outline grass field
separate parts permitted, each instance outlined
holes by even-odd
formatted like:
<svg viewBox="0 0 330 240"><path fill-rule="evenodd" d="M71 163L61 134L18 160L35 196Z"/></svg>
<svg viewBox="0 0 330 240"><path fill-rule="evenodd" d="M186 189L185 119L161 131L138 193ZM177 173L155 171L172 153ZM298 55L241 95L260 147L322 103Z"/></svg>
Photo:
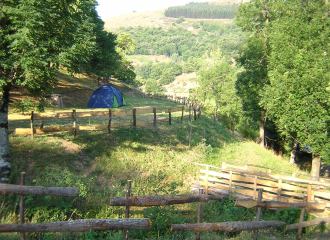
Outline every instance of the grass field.
<svg viewBox="0 0 330 240"><path fill-rule="evenodd" d="M230 132L220 122L213 128L213 122L209 117L203 115L192 123L192 141L189 149L189 137L190 127L188 121L174 121L171 126L167 123L159 123L156 128L149 122L146 128L129 127L116 129L109 134L105 131L80 131L75 138L72 132L55 133L46 135L35 135L35 140L31 141L29 135L14 135L12 130L25 124L29 127L29 121L10 122L10 146L12 166L11 184L19 184L20 172L26 172L26 185L49 186L77 186L79 190L79 197L48 197L26 196L26 222L30 223L73 220L80 219L125 218L124 207L109 207L110 197L126 196L126 180L132 180L132 195L179 194L188 194L192 183L198 180L199 169L194 163L208 164L221 167L222 161L254 164L282 170L301 172L297 167L289 164L289 159L280 157L252 142ZM176 223L196 223L197 203L178 206L139 208L131 208L131 218L150 218L152 223L151 231L130 231L130 239L195 239L195 232L169 232L170 225ZM202 222L243 221L252 221L256 214L256 209L233 208L234 200L226 199L220 202L213 201L203 205ZM90 232L79 234L41 234L33 233L28 235L29 239L123 239L124 233L120 231ZM19 223L18 196L0 196L1 206L0 213L1 223ZM180 105L164 100L139 98L126 95L127 105L120 110L130 110L134 107L156 107L163 110ZM300 210L282 210L278 212L266 211L262 213L262 220L279 220L291 223L299 218ZM201 233L201 239L252 239L253 233L248 231L236 233L207 232ZM260 230L259 239L295 239L295 231L285 232L283 228ZM327 239L328 231L319 227L307 229L307 233L303 235L303 239ZM99 124L107 119L87 118L78 121L78 125ZM0 234L0 239L19 239L19 234ZM70 121L64 123L58 120L44 123L50 125L71 124ZM87 82L80 82L78 87L84 89L92 86ZM84 106L72 101L72 106L80 107L78 111L84 111ZM123 92L134 91L127 89ZM68 111L73 109L62 109Z"/></svg>

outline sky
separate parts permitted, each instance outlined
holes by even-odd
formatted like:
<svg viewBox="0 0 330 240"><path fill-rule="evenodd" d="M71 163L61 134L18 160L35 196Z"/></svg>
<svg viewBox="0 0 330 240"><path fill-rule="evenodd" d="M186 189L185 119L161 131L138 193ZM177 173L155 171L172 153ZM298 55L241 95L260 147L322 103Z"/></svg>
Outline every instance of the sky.
<svg viewBox="0 0 330 240"><path fill-rule="evenodd" d="M99 4L96 9L100 18L104 20L114 16L124 14L131 13L134 11L138 12L154 10L165 8L172 6L184 5L190 2L209 2L212 0L97 0L98 4Z"/></svg>

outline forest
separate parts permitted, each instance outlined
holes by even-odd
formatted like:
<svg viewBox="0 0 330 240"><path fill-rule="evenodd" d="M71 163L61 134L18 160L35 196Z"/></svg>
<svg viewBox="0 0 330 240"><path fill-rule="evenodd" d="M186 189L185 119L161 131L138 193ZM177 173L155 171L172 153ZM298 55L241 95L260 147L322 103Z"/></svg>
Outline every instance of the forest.
<svg viewBox="0 0 330 240"><path fill-rule="evenodd" d="M237 5L236 4L230 5L217 5L206 3L199 3L191 2L183 6L175 6L167 8L164 13L166 17L171 17L178 18L182 16L187 18L204 19L233 19L235 16L235 11L237 7Z"/></svg>

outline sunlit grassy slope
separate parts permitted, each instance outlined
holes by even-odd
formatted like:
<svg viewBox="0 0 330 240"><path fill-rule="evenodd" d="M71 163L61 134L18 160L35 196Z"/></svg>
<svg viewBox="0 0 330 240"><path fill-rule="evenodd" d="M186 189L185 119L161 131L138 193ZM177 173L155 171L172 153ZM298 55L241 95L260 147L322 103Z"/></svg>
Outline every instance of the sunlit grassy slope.
<svg viewBox="0 0 330 240"><path fill-rule="evenodd" d="M300 171L294 166L290 165L288 159L277 156L255 143L230 132L220 123L213 127L213 121L202 113L201 117L192 122L192 136L191 145L189 149L189 136L190 128L187 118L182 122L176 119L170 127L168 122L158 123L156 129L151 122L152 117L138 115L137 120L147 121L147 128L122 128L114 130L109 134L105 131L79 131L75 138L72 133L56 133L45 135L36 135L32 142L29 136L17 136L12 133L14 127L29 126L29 122L10 122L10 146L12 166L12 172L11 183L19 184L19 178L20 172L26 172L26 184L44 186L79 186L79 197L74 198L54 197L27 197L26 222L62 221L77 219L104 218L123 218L125 213L123 207L109 207L110 197L126 196L126 180L132 180L132 195L177 194L188 194L192 183L196 182L199 178L199 168L195 163L209 164L220 167L223 161L254 164L289 171ZM157 226L155 221L171 223L186 222L195 222L197 204L186 204L188 205L166 208L132 209L131 216L136 218L143 217L154 218L152 231L141 233L136 231L131 233L132 239L140 239L143 234L151 239L156 239L158 235L162 236L166 239L195 239L194 233L180 233L174 234L169 232L169 225ZM156 107L162 110L182 106L165 100L139 98L126 95L127 105L120 110L129 110L135 107ZM5 197L1 196L2 207L0 213L1 223L16 223L20 220L16 206L19 197ZM233 202L223 202L204 205L204 222L225 221L224 215L214 214L214 211L222 211L223 207L228 206ZM216 239L220 236L226 238L249 239L249 234L227 236L220 233L203 233L204 239ZM78 119L78 125L107 124L108 118ZM98 238L92 238L85 235L79 235L86 239L122 239L123 232L113 232ZM243 211L240 215L233 212L227 212L232 217L226 217L234 220L243 216L247 221L255 215L246 215L249 211ZM65 122L50 120L45 122L45 126L56 125L66 125L71 127L72 123L70 119ZM2 236L18 239L19 235L11 234ZM276 233L271 230L263 233L266 237ZM39 234L31 234L40 239L44 239L46 235ZM115 121L132 121L131 116L123 120L113 118ZM51 239L65 239L54 235L47 235ZM80 106L79 111L83 111L84 106ZM125 89L128 93L134 90ZM160 216L168 216L161 220ZM85 84L80 83L81 89ZM166 113L162 117L169 117Z"/></svg>

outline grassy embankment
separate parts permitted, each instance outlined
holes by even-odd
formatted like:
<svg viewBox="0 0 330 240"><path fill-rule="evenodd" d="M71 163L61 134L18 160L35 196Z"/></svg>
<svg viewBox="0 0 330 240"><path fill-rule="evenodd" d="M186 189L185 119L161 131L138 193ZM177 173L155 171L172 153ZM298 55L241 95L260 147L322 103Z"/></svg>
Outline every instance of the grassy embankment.
<svg viewBox="0 0 330 240"><path fill-rule="evenodd" d="M79 186L79 197L74 198L56 197L40 197L26 196L26 222L64 221L76 219L107 218L125 218L124 207L109 207L110 197L125 196L126 180L132 180L132 195L177 194L187 194L190 190L190 184L198 180L199 169L194 162L220 166L223 161L254 164L289 171L300 171L290 164L288 159L282 159L271 152L261 148L255 143L232 134L219 123L214 129L211 118L202 115L197 121L193 121L191 149L188 145L190 128L187 120L173 122L172 127L167 123L159 123L155 129L149 121L146 128L124 128L113 130L110 135L105 131L78 132L76 138L70 133L57 133L46 135L37 135L32 142L29 136L16 136L11 131L16 127L29 127L29 122L10 122L10 146L12 166L12 174L11 183L19 184L19 176L22 171L26 172L26 184L42 186ZM196 223L197 204L188 204L180 206L144 208L131 208L131 218L149 217L153 223L151 231L130 231L131 239L141 239L145 237L151 239L195 239L195 233L169 233L171 223ZM203 205L202 222L237 221L251 221L255 215L255 209L247 210L233 207L233 200L227 200L220 202L212 202ZM123 239L123 231L98 233L91 231L83 234L30 234L30 238L47 239ZM2 223L19 223L18 206L19 196L1 196L2 205L0 215ZM180 105L162 100L137 98L126 95L126 100L128 104L120 110L128 110L134 107L156 107L163 110ZM69 90L71 97L74 92L88 88L96 89L96 84L90 82L84 77L74 79L62 76L60 86L67 86L62 89L63 96ZM263 213L262 219L278 219L291 222L299 218L299 211L267 212ZM201 234L202 239L248 239L252 237L252 233L227 234L206 232ZM294 233L284 234L282 229L261 231L259 239L269 239L269 237L291 239L295 238ZM77 121L80 125L107 123L107 118L87 119ZM70 120L49 120L45 121L45 126L54 125L70 125ZM20 234L0 234L0 238L18 239ZM87 103L84 99L84 104L72 102L68 107L80 107L82 112ZM132 93L132 90L122 88L123 92ZM139 115L138 120L149 119ZM311 233L319 232L318 228Z"/></svg>

